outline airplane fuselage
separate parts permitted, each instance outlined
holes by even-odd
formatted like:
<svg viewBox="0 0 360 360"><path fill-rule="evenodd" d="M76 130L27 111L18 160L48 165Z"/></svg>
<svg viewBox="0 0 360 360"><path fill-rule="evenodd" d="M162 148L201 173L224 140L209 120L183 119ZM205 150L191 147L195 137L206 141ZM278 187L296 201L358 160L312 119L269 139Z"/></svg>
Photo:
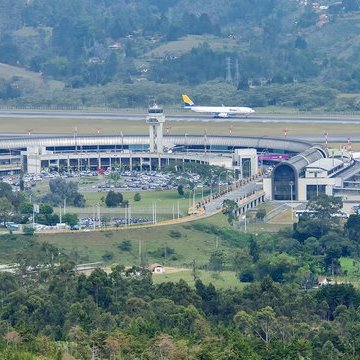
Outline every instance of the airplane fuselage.
<svg viewBox="0 0 360 360"><path fill-rule="evenodd" d="M195 112L202 113L212 114L218 117L227 117L233 115L242 115L246 116L251 114L255 112L252 108L246 107L236 107L216 106L188 106L190 107L185 107Z"/></svg>

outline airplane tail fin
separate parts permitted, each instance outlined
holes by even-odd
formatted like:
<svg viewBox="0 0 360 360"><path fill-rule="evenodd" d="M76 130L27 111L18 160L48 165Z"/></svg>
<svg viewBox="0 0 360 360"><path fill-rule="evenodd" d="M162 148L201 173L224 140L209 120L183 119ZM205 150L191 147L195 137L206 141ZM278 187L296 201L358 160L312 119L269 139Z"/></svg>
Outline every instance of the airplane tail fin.
<svg viewBox="0 0 360 360"><path fill-rule="evenodd" d="M184 95L183 93L182 98L185 104L185 107L190 107L194 105L194 103L185 93Z"/></svg>

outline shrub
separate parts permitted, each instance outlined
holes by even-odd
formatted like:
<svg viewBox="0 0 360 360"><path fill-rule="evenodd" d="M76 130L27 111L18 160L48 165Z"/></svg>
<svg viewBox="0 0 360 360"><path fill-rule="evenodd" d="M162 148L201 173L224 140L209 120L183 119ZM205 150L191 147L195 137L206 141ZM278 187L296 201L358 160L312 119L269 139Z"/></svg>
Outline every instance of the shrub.
<svg viewBox="0 0 360 360"><path fill-rule="evenodd" d="M24 235L31 236L33 236L35 232L35 229L34 228L29 226L25 226L23 229L23 231Z"/></svg>
<svg viewBox="0 0 360 360"><path fill-rule="evenodd" d="M130 240L123 240L118 246L119 249L123 251L130 252L132 249L132 244Z"/></svg>
<svg viewBox="0 0 360 360"><path fill-rule="evenodd" d="M172 238L180 238L182 237L182 233L180 231L176 230L170 230L169 232L169 236Z"/></svg>
<svg viewBox="0 0 360 360"><path fill-rule="evenodd" d="M103 254L102 259L105 261L111 261L113 258L113 253L109 251L107 251Z"/></svg>

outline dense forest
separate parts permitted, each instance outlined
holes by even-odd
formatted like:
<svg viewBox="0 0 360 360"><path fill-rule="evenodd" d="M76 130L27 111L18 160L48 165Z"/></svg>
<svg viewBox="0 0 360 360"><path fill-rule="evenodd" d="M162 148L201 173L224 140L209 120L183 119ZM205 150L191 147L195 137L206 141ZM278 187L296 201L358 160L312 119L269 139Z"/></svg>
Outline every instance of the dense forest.
<svg viewBox="0 0 360 360"><path fill-rule="evenodd" d="M218 290L211 285L205 285L199 280L193 289L186 282L153 284L151 274L140 268L133 268L126 271L121 266L115 267L109 276L101 270L95 270L90 276L76 275L68 262L60 267L43 272L35 278L18 278L9 274L0 274L1 317L0 326L0 354L2 359L117 359L178 360L197 359L206 360L315 359L330 360L359 358L359 316L360 294L351 284L325 286L318 290L305 291L292 286L274 283L270 277L266 277L260 282L247 287L243 290Z"/></svg>
<svg viewBox="0 0 360 360"><path fill-rule="evenodd" d="M317 109L347 111L358 111L360 104L357 94L360 89L359 45L357 35L357 27L360 5L357 0L307 2L299 0L234 0L225 2L197 0L141 1L108 0L104 1L82 0L30 0L0 0L0 100L2 104L25 106L97 106L122 107L145 106L150 98L156 97L165 104L179 104L179 94L185 89L195 95L199 102L219 101L231 104L246 103L251 106L283 106L306 110ZM16 72L18 68L30 70L25 74ZM219 86L228 90L219 94Z"/></svg>
<svg viewBox="0 0 360 360"><path fill-rule="evenodd" d="M155 283L144 257L138 266L113 265L110 274L98 268L90 274L78 274L74 260L68 252L51 244L39 241L33 232L25 235L3 235L0 240L4 257L19 264L12 273L0 272L0 357L4 359L63 359L228 360L296 359L315 360L359 359L360 290L347 281L347 269L341 267L341 259L350 259L359 268L360 214L353 214L346 221L333 215L338 213L342 205L341 200L321 195L308 203L308 212L290 229L284 229L277 233L243 234L236 230L226 230L214 225L192 224L197 230L218 236L223 246L211 253L206 267L219 276L225 268L235 270L239 281L237 287L222 289L203 283L197 273L205 264L194 265L192 271L195 287L184 281ZM224 213L231 223L232 203L227 203ZM319 275L332 283L319 286ZM20 203L14 196L10 203Z"/></svg>

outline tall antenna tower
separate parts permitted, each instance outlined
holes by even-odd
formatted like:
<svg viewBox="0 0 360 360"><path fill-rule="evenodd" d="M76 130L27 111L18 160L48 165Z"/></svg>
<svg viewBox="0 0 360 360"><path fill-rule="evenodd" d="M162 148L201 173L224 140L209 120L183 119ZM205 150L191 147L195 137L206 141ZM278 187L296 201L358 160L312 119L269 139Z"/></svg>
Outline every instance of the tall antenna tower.
<svg viewBox="0 0 360 360"><path fill-rule="evenodd" d="M232 58L228 57L226 59L226 82L231 83L232 83L233 79L232 80L231 63L231 59Z"/></svg>
<svg viewBox="0 0 360 360"><path fill-rule="evenodd" d="M236 85L237 87L240 81L240 71L239 64L239 60L237 57L235 67L235 77Z"/></svg>

